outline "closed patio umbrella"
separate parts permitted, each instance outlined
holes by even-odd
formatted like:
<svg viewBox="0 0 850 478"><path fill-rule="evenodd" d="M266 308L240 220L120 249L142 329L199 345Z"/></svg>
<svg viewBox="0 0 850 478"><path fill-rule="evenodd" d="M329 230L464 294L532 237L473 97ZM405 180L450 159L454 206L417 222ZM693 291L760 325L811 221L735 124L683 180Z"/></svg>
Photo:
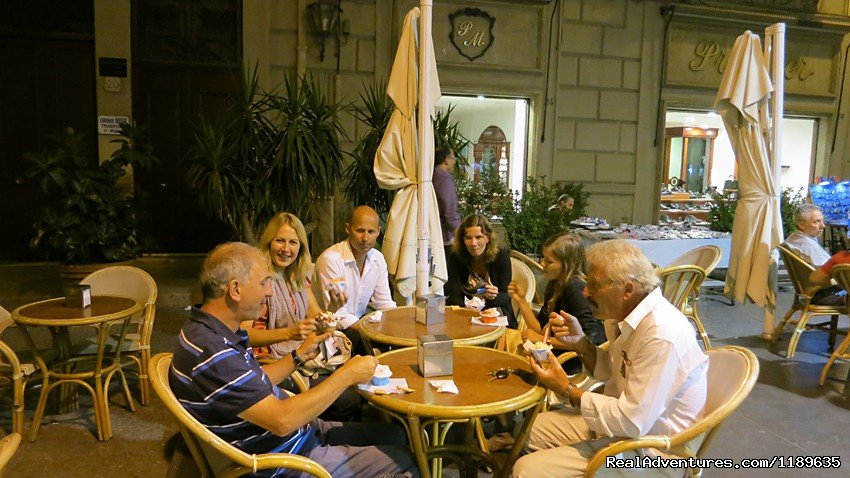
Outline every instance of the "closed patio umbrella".
<svg viewBox="0 0 850 478"><path fill-rule="evenodd" d="M773 251L783 238L779 196L778 157L771 161L771 137L768 119L767 103L773 88L758 35L748 31L737 38L729 58L714 106L722 118L734 149L738 166L738 203L733 224L731 252L724 293L740 301L748 299L765 309L765 334L773 333L773 317L776 301L776 259ZM775 142L772 151L778 153Z"/></svg>
<svg viewBox="0 0 850 478"><path fill-rule="evenodd" d="M431 118L437 101L441 96L431 35L431 0L423 0L420 8L414 8L406 15L399 44L386 90L396 105L375 158L374 171L379 184L383 189L397 190L388 218L382 250L388 265L389 273L394 276L398 293L410 300L415 293L422 294L440 290L447 278L447 274L441 234L430 235L429 231L441 231L436 198L431 181L434 161L434 136ZM429 244L434 266L433 278L429 261Z"/></svg>

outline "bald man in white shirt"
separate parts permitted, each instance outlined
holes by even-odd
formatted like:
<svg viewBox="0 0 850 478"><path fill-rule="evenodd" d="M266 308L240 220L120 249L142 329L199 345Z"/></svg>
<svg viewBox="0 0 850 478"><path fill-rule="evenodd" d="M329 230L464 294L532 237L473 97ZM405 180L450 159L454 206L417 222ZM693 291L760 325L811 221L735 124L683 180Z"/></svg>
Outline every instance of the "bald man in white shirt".
<svg viewBox="0 0 850 478"><path fill-rule="evenodd" d="M356 323L366 312L369 305L378 311L396 307L389 286L387 264L381 252L374 249L378 236L381 231L378 214L369 206L357 206L345 226L349 238L326 249L319 257L316 262L312 288L321 308L325 308L329 300L328 293L329 287L341 287L349 298L344 306L335 311L340 320L340 327L351 340L354 347L353 353L363 350Z"/></svg>

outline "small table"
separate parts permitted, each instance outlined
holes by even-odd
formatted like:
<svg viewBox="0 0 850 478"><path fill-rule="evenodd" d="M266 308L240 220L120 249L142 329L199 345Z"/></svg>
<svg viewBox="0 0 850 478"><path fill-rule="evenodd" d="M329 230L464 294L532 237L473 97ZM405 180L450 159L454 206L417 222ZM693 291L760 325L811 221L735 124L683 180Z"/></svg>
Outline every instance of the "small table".
<svg viewBox="0 0 850 478"><path fill-rule="evenodd" d="M445 306L445 323L426 325L415 322L415 306L406 306L382 311L383 315L379 322L370 322L369 319L375 312L364 315L359 322L359 331L367 351L373 352L371 341L397 347L416 347L418 336L443 334L448 336L455 345L481 345L496 342L505 332L505 326L491 326L472 324L471 318L480 315L477 311L459 307Z"/></svg>
<svg viewBox="0 0 850 478"><path fill-rule="evenodd" d="M546 392L545 388L527 383L518 376L512 374L505 379L491 381L488 372L503 367L523 370L533 375L527 360L512 354L488 348L469 346L454 346L454 372L453 376L423 378L418 372L416 348L407 348L391 351L378 356L379 362L390 367L394 378L405 378L413 393L378 395L357 389L369 402L401 421L407 430L422 476L431 476L428 459L451 455L462 455L485 462L494 468L494 476L507 476L529 434L531 424L542 406ZM473 443L473 430L480 430L480 418L526 409L526 416L507 460L501 468L492 459L484 443ZM438 424L448 422L466 422L470 424L464 445L445 445ZM452 378L459 389L459 394L438 393L428 380ZM433 427L429 445L425 445L424 430L429 426Z"/></svg>
<svg viewBox="0 0 850 478"><path fill-rule="evenodd" d="M127 331L130 317L145 306L130 298L101 295L94 295L90 308L65 307L65 298L50 299L21 306L12 312L13 319L20 327L42 373L42 388L32 424L29 440L35 441L44 413L49 392L60 386L60 413L72 410L76 407L75 389L67 385L80 385L86 388L93 397L95 417L99 440L106 441L112 436L108 405L108 391L109 381L116 372L120 373L126 396L130 397L121 368L121 346ZM94 328L97 333L97 352L93 355L72 355L70 329L85 326ZM50 327L57 359L47 362L29 332L29 327ZM116 344L106 357L106 346L111 328L117 325L121 327ZM83 370L78 369L82 365L89 365Z"/></svg>

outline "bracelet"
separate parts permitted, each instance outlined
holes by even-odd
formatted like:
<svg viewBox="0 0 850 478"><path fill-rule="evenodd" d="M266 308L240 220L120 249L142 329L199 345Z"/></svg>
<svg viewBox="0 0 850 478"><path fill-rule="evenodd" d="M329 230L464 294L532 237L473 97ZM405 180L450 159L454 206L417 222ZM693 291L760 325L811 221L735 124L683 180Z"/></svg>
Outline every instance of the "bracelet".
<svg viewBox="0 0 850 478"><path fill-rule="evenodd" d="M298 355L296 349L292 350L290 354L292 358L295 368L297 369L304 365L305 361Z"/></svg>

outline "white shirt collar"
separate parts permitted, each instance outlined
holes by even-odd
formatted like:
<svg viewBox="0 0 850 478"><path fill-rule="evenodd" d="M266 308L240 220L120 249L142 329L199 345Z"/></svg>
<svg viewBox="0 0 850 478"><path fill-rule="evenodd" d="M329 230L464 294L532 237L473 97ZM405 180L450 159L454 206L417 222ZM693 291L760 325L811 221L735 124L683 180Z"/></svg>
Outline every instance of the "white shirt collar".
<svg viewBox="0 0 850 478"><path fill-rule="evenodd" d="M355 258L348 239L342 241L343 245L341 253L341 256L345 263L355 262ZM365 261L371 261L373 257L374 247L366 253Z"/></svg>
<svg viewBox="0 0 850 478"><path fill-rule="evenodd" d="M649 294L628 314L624 320L618 323L621 333L623 332L623 326L628 325L632 330L636 330L640 323L655 307L658 302L664 299L660 288L657 287Z"/></svg>

